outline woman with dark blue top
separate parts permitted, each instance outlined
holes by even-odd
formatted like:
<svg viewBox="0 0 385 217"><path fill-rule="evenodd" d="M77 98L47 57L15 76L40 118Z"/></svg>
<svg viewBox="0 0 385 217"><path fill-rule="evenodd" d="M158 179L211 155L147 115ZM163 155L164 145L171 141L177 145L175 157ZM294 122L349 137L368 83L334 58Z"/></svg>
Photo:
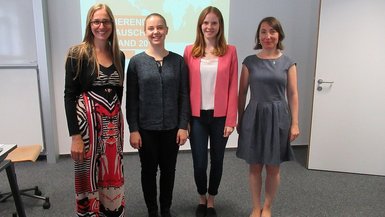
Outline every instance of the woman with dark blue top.
<svg viewBox="0 0 385 217"><path fill-rule="evenodd" d="M190 115L190 109L188 87L188 72L182 56L165 49L165 40L168 30L165 18L159 14L151 14L145 18L145 34L150 42L147 50L132 57L129 64L127 72L126 115L130 131L130 143L133 148L138 149L142 168L141 175L142 188L146 204L148 209L149 217L158 217L157 190L156 178L158 166L160 170L160 187L159 198L161 217L171 217L170 209L172 201L172 196L174 184L177 155L180 146L186 142L188 136L187 128Z"/></svg>

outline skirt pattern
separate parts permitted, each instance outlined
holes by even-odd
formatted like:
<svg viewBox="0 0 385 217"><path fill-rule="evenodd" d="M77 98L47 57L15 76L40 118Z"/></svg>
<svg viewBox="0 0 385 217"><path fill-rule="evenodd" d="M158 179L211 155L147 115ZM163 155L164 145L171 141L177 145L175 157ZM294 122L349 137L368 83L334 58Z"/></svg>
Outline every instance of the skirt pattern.
<svg viewBox="0 0 385 217"><path fill-rule="evenodd" d="M84 161L80 162L75 161L75 185L77 216L88 216L97 217L102 216L115 217L123 217L125 204L123 166L122 162L123 156L123 136L124 124L120 104L117 95L108 99L93 91L89 91L80 95L77 106L77 113L79 126L85 147Z"/></svg>

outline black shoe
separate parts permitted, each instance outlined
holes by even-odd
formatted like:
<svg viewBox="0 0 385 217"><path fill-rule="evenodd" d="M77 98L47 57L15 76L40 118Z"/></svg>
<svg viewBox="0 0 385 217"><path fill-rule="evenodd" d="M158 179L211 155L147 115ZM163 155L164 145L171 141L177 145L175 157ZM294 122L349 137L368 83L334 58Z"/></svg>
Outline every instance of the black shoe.
<svg viewBox="0 0 385 217"><path fill-rule="evenodd" d="M161 217L174 217L173 214L172 216L170 212L167 213L163 213L162 212Z"/></svg>
<svg viewBox="0 0 385 217"><path fill-rule="evenodd" d="M207 217L217 217L217 216L215 208L211 207L209 207L208 209L207 207L206 216Z"/></svg>
<svg viewBox="0 0 385 217"><path fill-rule="evenodd" d="M207 206L204 204L199 204L196 209L195 215L197 216L195 217L206 217Z"/></svg>
<svg viewBox="0 0 385 217"><path fill-rule="evenodd" d="M155 212L149 212L148 217L159 217L159 215L157 211L153 211Z"/></svg>
<svg viewBox="0 0 385 217"><path fill-rule="evenodd" d="M174 215L172 215L170 211L162 211L161 213L161 217L174 217Z"/></svg>

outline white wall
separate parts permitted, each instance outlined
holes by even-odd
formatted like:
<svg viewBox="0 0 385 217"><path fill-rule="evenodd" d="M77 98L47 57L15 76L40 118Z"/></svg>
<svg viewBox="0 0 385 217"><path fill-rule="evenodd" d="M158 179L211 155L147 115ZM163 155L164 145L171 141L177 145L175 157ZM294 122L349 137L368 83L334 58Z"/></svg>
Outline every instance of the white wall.
<svg viewBox="0 0 385 217"><path fill-rule="evenodd" d="M228 42L237 46L240 65L245 57L250 54L255 53L253 49L255 32L258 24L261 19L266 16L275 16L281 21L287 37L284 41L286 47L285 52L298 63L299 79L300 107L300 121L301 135L294 144L308 145L309 139L313 81L315 60L316 34L318 26L318 14L319 0L231 0L229 36ZM64 83L64 64L66 52L70 46L80 43L82 39L80 23L81 19L79 12L79 0L50 0L48 3L49 23L51 43L52 59L52 68L55 97L56 114L58 129L59 150L60 154L68 154L70 149L70 141L66 124L63 99ZM237 143L237 134L234 132L229 141L229 146L236 147ZM128 132L126 132L125 143L128 144ZM126 145L126 151L129 145ZM183 148L188 148L188 145Z"/></svg>
<svg viewBox="0 0 385 217"><path fill-rule="evenodd" d="M34 17L32 7L32 2L22 2L18 0L8 2L0 7L0 18L3 22L0 23L0 39L1 43L0 50L0 98L2 102L0 109L1 118L0 125L0 143L12 143L21 146L29 144L43 144L42 125L40 110L40 99L38 83L38 75L36 70L37 60L34 25Z"/></svg>
<svg viewBox="0 0 385 217"><path fill-rule="evenodd" d="M0 69L0 97L3 105L0 108L1 119L0 124L0 143L7 144L16 144L19 146L23 146L33 144L43 144L42 122L40 110L40 100L37 71L33 68L24 68L26 69L19 68L11 69Z"/></svg>
<svg viewBox="0 0 385 217"><path fill-rule="evenodd" d="M58 148L55 111L52 85L53 85L51 70L50 52L49 45L50 43L47 23L46 8L45 0L39 0L29 1L21 0L9 1L1 0L0 17L3 22L0 25L1 34L0 39L2 43L0 47L0 68L6 76L2 76L2 82L9 82L1 85L1 99L4 101L0 110L3 120L0 125L1 131L0 137L3 143L14 143L20 146L31 144L42 144L47 155L47 161L51 163L55 163L58 156ZM13 124L8 124L10 120Z"/></svg>
<svg viewBox="0 0 385 217"><path fill-rule="evenodd" d="M52 59L52 70L54 86L56 113L58 135L59 151L60 154L70 154L70 138L68 132L64 107L64 81L65 73L64 66L66 54L70 46L80 43L82 41L81 28L81 21L79 3L81 1L75 0L67 0L65 1L57 0L49 1L48 4L49 29L50 29Z"/></svg>
<svg viewBox="0 0 385 217"><path fill-rule="evenodd" d="M19 64L35 64L37 59L34 26L34 17L32 7L32 1L23 2L20 0L10 1L5 4L5 0L0 0L1 7L0 8L0 18L2 21L0 24L0 39L1 43L0 50L0 65Z"/></svg>

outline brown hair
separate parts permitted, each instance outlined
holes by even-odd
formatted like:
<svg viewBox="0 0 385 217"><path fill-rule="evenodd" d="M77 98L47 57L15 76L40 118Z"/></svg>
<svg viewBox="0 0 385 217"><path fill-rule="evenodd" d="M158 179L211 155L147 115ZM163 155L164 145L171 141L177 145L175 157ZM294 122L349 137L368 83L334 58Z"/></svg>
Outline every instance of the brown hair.
<svg viewBox="0 0 385 217"><path fill-rule="evenodd" d="M146 23L149 18L153 16L157 16L157 17L161 18L164 23L165 27L168 28L167 25L166 19L160 14L158 13L152 13L150 14L145 18L144 23L144 31L146 28L147 23L146 25Z"/></svg>
<svg viewBox="0 0 385 217"><path fill-rule="evenodd" d="M192 56L195 57L200 57L204 56L206 46L203 33L201 27L207 14L212 13L213 13L218 17L219 21L219 31L216 38L216 44L214 49L213 54L217 56L222 56L226 53L227 49L227 43L224 34L224 22L222 14L219 9L213 6L209 6L202 10L198 19L196 31L196 37L192 50Z"/></svg>
<svg viewBox="0 0 385 217"><path fill-rule="evenodd" d="M254 47L255 50L260 49L262 49L262 45L260 44L259 35L260 30L262 23L266 22L269 25L276 31L278 32L279 36L277 47L277 49L283 50L284 48L283 44L282 42L285 37L285 35L283 29L279 20L274 17L265 17L265 18L261 20L258 26L257 31L255 36L255 40L256 44Z"/></svg>

